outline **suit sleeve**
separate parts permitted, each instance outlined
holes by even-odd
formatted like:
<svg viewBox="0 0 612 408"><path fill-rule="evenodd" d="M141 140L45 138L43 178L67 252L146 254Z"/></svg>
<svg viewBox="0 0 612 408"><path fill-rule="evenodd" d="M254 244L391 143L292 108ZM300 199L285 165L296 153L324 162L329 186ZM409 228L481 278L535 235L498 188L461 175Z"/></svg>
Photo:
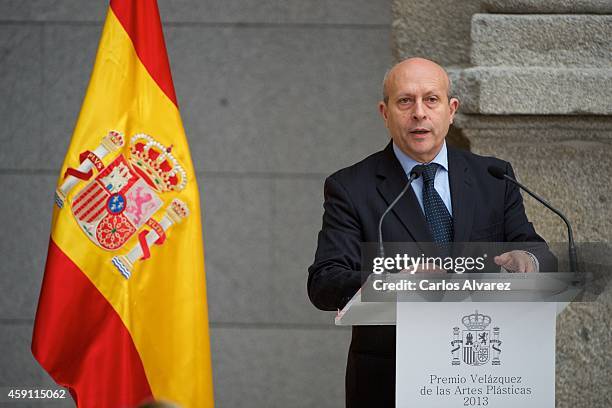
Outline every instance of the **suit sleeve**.
<svg viewBox="0 0 612 408"><path fill-rule="evenodd" d="M556 256L550 251L545 241L535 230L532 223L527 218L520 189L516 184L506 181L506 190L504 216L505 241L510 242L527 242L535 244L524 249L535 255L539 262L540 270L544 272L557 271L558 264ZM506 167L506 173L513 178L516 178L511 165L507 162Z"/></svg>
<svg viewBox="0 0 612 408"><path fill-rule="evenodd" d="M362 240L361 225L357 214L348 193L341 183L332 176L325 181L324 194L324 211L322 228L318 236L318 244L313 265L310 265L307 286L309 298L316 307L323 310L335 310L343 308L345 305L361 286L361 251L360 244Z"/></svg>

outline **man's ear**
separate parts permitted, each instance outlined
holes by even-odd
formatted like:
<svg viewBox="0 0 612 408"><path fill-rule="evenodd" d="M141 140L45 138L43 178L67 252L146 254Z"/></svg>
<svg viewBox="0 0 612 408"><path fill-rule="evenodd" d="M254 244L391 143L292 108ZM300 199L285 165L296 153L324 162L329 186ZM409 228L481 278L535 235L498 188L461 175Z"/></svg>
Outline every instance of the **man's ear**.
<svg viewBox="0 0 612 408"><path fill-rule="evenodd" d="M384 101L380 101L378 106L379 110L380 113L385 123L385 126L387 126L387 121L388 117L387 106L385 102Z"/></svg>
<svg viewBox="0 0 612 408"><path fill-rule="evenodd" d="M457 111L459 107L460 103L458 99L454 97L451 97L449 101L450 115L450 122L452 125L454 118L455 114Z"/></svg>

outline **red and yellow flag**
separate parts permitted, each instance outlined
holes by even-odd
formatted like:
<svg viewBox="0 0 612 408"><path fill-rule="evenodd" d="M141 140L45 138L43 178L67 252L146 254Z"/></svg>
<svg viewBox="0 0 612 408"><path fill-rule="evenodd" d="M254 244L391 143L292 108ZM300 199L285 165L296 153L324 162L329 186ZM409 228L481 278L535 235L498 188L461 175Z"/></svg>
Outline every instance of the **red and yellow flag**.
<svg viewBox="0 0 612 408"><path fill-rule="evenodd" d="M32 353L58 384L68 388L79 407L132 407L145 400L158 399L173 401L184 407L212 407L213 403L203 250L198 190L195 174L177 104L156 0L111 0L88 89L62 169L56 192L47 262L36 318L32 343Z"/></svg>

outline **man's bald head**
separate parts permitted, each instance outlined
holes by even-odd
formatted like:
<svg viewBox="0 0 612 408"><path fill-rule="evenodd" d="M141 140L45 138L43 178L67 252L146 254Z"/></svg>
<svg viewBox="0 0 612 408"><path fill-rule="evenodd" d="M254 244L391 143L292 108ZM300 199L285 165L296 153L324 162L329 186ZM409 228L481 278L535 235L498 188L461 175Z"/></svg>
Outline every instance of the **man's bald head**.
<svg viewBox="0 0 612 408"><path fill-rule="evenodd" d="M389 70L384 81L384 100L379 102L379 109L394 144L414 160L424 163L431 161L440 150L443 144L450 125L453 121L459 102L456 98L449 97L450 83L447 73L441 66L429 60L421 58L410 58L397 64Z"/></svg>
<svg viewBox="0 0 612 408"><path fill-rule="evenodd" d="M414 57L403 60L392 67L386 72L383 81L383 99L386 104L389 98L390 88L395 82L403 80L407 77L416 76L427 76L433 79L440 81L440 83L445 85L446 96L450 99L451 82L445 69L438 64L428 59L418 57Z"/></svg>

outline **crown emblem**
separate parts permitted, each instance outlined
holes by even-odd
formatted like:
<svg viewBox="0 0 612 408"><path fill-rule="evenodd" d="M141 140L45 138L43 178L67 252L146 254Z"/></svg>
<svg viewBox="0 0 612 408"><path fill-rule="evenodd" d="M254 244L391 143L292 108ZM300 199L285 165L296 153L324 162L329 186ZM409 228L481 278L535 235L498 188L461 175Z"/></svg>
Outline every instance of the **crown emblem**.
<svg viewBox="0 0 612 408"><path fill-rule="evenodd" d="M464 316L462 320L463 325L469 330L484 330L491 322L491 318L486 315L480 314L476 310L475 313L470 315Z"/></svg>
<svg viewBox="0 0 612 408"><path fill-rule="evenodd" d="M107 151L112 152L116 151L119 148L123 147L125 143L125 139L122 133L112 130L103 138L101 143L103 147L105 147Z"/></svg>
<svg viewBox="0 0 612 408"><path fill-rule="evenodd" d="M189 216L189 210L186 204L180 200L175 199L170 203L170 208L168 212L169 217L173 222L178 223L183 219Z"/></svg>
<svg viewBox="0 0 612 408"><path fill-rule="evenodd" d="M148 184L159 192L180 191L185 187L187 180L186 173L175 157L171 153L172 146L167 147L145 134L141 133L133 136L130 142L130 161L134 169Z"/></svg>

